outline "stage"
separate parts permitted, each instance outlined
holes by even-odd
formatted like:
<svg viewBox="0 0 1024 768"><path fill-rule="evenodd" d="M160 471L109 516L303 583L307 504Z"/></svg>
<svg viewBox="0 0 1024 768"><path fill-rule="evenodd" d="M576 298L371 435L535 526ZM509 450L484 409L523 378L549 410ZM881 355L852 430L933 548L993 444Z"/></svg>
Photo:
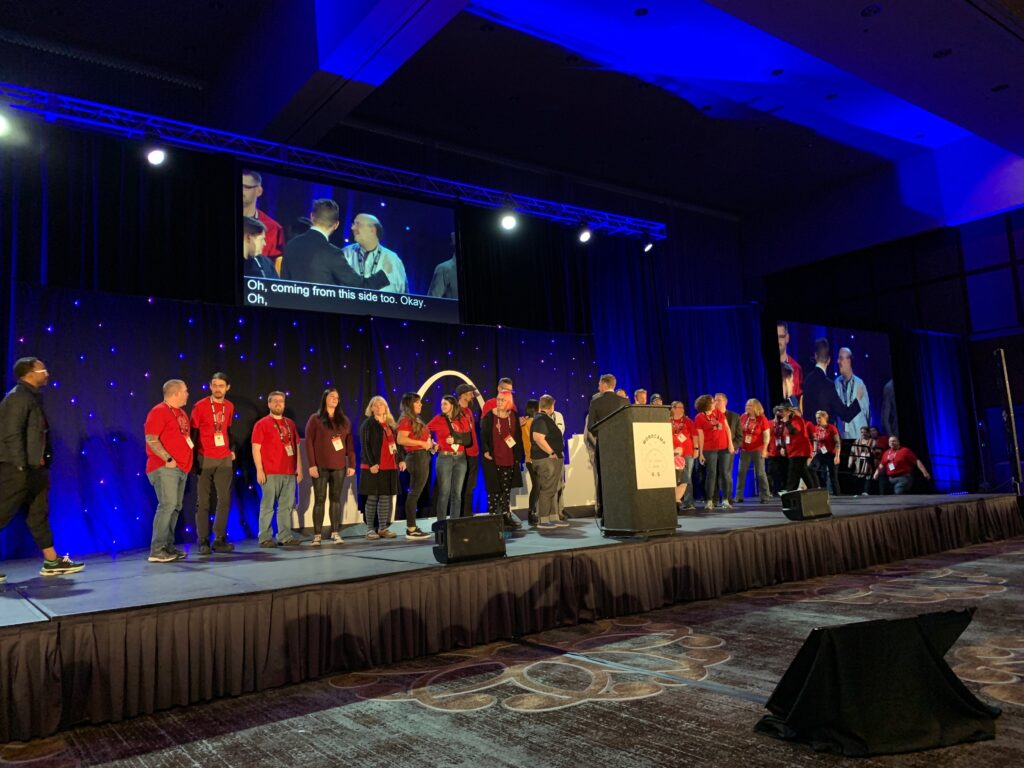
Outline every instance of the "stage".
<svg viewBox="0 0 1024 768"><path fill-rule="evenodd" d="M573 624L652 610L681 601L699 600L774 584L828 575L1023 534L1024 524L1014 495L932 495L834 499L832 519L790 523L777 504L744 503L734 511L699 512L680 517L677 535L648 540L603 538L592 517L573 519L571 527L543 533L525 529L508 538L508 558L442 567L434 561L431 539L366 541L361 524L347 528L345 545L268 550L246 540L232 554L198 557L192 545L189 560L164 565L147 563L144 551L86 558L88 569L72 577L43 578L37 560L3 562L8 581L0 587L0 742L43 736L77 723L115 721L163 709L280 686L347 670L356 670Z"/></svg>

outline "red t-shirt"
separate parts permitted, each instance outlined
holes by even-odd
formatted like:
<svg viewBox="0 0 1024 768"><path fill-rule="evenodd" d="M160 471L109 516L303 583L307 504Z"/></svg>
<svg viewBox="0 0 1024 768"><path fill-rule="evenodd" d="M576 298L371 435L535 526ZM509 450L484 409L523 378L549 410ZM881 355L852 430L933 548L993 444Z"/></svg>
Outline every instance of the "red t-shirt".
<svg viewBox="0 0 1024 768"><path fill-rule="evenodd" d="M476 433L475 416L471 411L465 410L463 416L465 423L465 428L471 432L471 445L465 448L466 457L479 457L479 446ZM463 427L458 428L463 430Z"/></svg>
<svg viewBox="0 0 1024 768"><path fill-rule="evenodd" d="M803 375L802 368L796 360L787 354L787 358L786 362L793 368L793 382L792 395L799 396L803 394L802 386L803 382Z"/></svg>
<svg viewBox="0 0 1024 768"><path fill-rule="evenodd" d="M284 242L283 230L280 224L261 210L257 209L257 219L264 224L266 228L266 234L265 243L262 254L273 260L277 257L282 255L285 243Z"/></svg>
<svg viewBox="0 0 1024 768"><path fill-rule="evenodd" d="M919 460L916 456L910 449L903 447L897 450L889 449L885 451L882 457L882 466L889 477L904 475L911 473Z"/></svg>
<svg viewBox="0 0 1024 768"><path fill-rule="evenodd" d="M230 401L225 400L220 403L214 403L211 397L205 397L194 405L191 415L191 426L199 432L198 451L200 455L214 459L230 458L232 452L228 432L233 419L234 407Z"/></svg>
<svg viewBox="0 0 1024 768"><path fill-rule="evenodd" d="M808 434L808 425L801 417L793 416L789 422L797 431L792 435L787 427L783 431L783 442L786 454L789 458L809 458L812 454L811 443Z"/></svg>
<svg viewBox="0 0 1024 768"><path fill-rule="evenodd" d="M709 413L698 414L693 423L695 430L704 431L704 451L728 450L728 425L726 421L725 414L713 408Z"/></svg>
<svg viewBox="0 0 1024 768"><path fill-rule="evenodd" d="M252 445L260 445L263 470L266 475L294 475L297 471L298 447L298 434L296 424L286 416L276 420L268 414L255 423L252 434ZM287 455L289 445L291 449L291 456Z"/></svg>
<svg viewBox="0 0 1024 768"><path fill-rule="evenodd" d="M431 419L427 426L429 430L435 434L435 441L440 452L451 453L462 453L465 447L448 443L447 439L450 435L447 421L443 415L439 414ZM471 431L471 418L469 414L464 413L461 417L452 422L454 429L460 432ZM468 446L465 450L467 455L477 455L470 454Z"/></svg>
<svg viewBox="0 0 1024 768"><path fill-rule="evenodd" d="M813 443L813 449L815 453L826 453L835 454L835 437L838 436L838 431L835 425L829 424L823 427L815 423L816 424L809 424L809 436Z"/></svg>
<svg viewBox="0 0 1024 768"><path fill-rule="evenodd" d="M682 450L683 457L692 456L696 448L695 439L696 434L694 422L684 415L680 420L671 419L673 438L673 447Z"/></svg>
<svg viewBox="0 0 1024 768"><path fill-rule="evenodd" d="M174 408L163 402L150 409L145 422L144 435L156 435L160 442L182 471L190 473L193 463L193 450L189 445L191 428L188 416L182 409ZM146 448L147 460L146 469L147 473L167 466L166 462L152 451L147 442Z"/></svg>
<svg viewBox="0 0 1024 768"><path fill-rule="evenodd" d="M395 470L398 468L397 461L397 451L396 434L394 430L386 424L381 424L383 434L380 452L380 462L379 466L381 470Z"/></svg>
<svg viewBox="0 0 1024 768"><path fill-rule="evenodd" d="M409 433L409 437L414 440L421 441L426 441L429 435L429 430L424 430L423 434L419 436L415 435L411 418L406 417L398 421L396 428L396 432L405 432ZM424 450L421 446L407 446L402 446L406 454Z"/></svg>
<svg viewBox="0 0 1024 768"><path fill-rule="evenodd" d="M764 441L764 432L771 428L767 419L763 414L757 417L752 417L745 413L740 417L741 428L743 437L742 440L741 450L748 452L759 452L765 448Z"/></svg>

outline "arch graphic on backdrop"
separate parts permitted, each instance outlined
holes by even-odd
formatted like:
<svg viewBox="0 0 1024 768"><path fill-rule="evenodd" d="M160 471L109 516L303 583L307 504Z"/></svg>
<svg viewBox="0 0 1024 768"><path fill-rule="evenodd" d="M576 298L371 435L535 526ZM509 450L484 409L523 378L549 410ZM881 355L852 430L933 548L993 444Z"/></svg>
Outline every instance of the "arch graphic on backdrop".
<svg viewBox="0 0 1024 768"><path fill-rule="evenodd" d="M476 399L480 407L483 408L484 400L475 383L465 374L459 371L453 370L444 370L436 373L429 377L416 393L422 398L426 393L436 382L445 377L450 376L456 377L476 390Z"/></svg>

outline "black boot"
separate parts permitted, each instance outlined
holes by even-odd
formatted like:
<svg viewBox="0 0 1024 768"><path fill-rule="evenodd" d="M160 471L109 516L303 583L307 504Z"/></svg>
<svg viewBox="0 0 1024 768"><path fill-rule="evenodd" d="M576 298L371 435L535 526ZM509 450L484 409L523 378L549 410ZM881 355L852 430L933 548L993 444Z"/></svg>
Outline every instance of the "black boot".
<svg viewBox="0 0 1024 768"><path fill-rule="evenodd" d="M503 514L503 525L506 530L518 530L522 528L521 522L510 513Z"/></svg>

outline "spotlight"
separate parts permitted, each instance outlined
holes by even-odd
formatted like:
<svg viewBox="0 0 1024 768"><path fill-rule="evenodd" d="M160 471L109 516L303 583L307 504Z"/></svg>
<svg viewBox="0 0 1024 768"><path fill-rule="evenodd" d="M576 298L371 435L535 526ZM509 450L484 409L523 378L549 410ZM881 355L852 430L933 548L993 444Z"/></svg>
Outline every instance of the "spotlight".
<svg viewBox="0 0 1024 768"><path fill-rule="evenodd" d="M10 122L6 116L0 113L0 138L6 137L10 134L11 130L11 126Z"/></svg>
<svg viewBox="0 0 1024 768"><path fill-rule="evenodd" d="M644 253L649 253L653 248L654 247L653 242L647 242L643 250Z"/></svg>
<svg viewBox="0 0 1024 768"><path fill-rule="evenodd" d="M507 231L510 231L516 228L518 221L516 215L512 212L507 212L502 215L500 222L501 228Z"/></svg>
<svg viewBox="0 0 1024 768"><path fill-rule="evenodd" d="M589 242L592 236L592 232L587 225L583 225L579 231L578 235L578 239L580 243L585 243Z"/></svg>
<svg viewBox="0 0 1024 768"><path fill-rule="evenodd" d="M147 160L151 165L158 166L164 163L167 156L164 149L158 147L152 149L147 152L146 157Z"/></svg>

